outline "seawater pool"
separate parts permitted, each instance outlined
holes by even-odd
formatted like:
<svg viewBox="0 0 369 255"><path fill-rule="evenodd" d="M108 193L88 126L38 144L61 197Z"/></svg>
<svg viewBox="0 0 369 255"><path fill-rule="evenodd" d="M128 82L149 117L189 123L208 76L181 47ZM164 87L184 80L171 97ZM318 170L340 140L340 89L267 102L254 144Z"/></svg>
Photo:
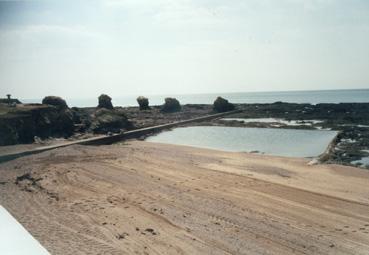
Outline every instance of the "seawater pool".
<svg viewBox="0 0 369 255"><path fill-rule="evenodd" d="M190 146L213 149L236 152L256 152L270 155L294 157L314 157L318 156L324 152L333 138L337 135L336 131L307 130L287 129L259 128L230 127L208 126L197 126L195 127L188 127L176 128L172 130L163 132L155 136L148 137L146 140L150 142L155 142Z"/></svg>

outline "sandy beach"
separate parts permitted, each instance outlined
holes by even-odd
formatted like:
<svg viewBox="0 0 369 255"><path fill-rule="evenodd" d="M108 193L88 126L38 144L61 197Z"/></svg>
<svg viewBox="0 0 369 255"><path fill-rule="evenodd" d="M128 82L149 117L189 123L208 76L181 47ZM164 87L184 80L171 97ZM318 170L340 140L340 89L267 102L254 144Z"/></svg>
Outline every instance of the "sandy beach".
<svg viewBox="0 0 369 255"><path fill-rule="evenodd" d="M309 160L227 152L138 141L129 141L123 144L104 146L72 146L17 159L0 165L0 203L52 254L369 254L369 171L357 168L335 165L308 165Z"/></svg>

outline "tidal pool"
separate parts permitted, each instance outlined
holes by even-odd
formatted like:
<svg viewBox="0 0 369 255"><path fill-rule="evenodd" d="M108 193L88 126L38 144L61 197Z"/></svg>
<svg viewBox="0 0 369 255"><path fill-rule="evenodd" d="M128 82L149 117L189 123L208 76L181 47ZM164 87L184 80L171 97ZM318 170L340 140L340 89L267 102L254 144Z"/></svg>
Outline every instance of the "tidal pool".
<svg viewBox="0 0 369 255"><path fill-rule="evenodd" d="M318 156L324 152L333 138L337 135L336 131L307 130L287 129L257 128L231 127L202 126L190 127L176 128L172 130L163 132L155 136L148 137L146 140L150 142L154 142L174 144L236 152L253 152L264 153L270 155L294 157L314 157Z"/></svg>

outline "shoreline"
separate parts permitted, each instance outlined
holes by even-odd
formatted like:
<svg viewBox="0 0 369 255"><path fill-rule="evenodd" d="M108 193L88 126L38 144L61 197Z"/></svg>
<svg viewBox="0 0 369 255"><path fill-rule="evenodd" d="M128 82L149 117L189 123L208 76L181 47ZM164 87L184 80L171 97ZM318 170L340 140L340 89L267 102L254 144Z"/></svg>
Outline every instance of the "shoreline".
<svg viewBox="0 0 369 255"><path fill-rule="evenodd" d="M267 251L273 254L293 254L297 253L314 254L366 254L369 247L369 219L366 213L369 209L369 172L358 168L326 164L309 166L306 159L278 157L245 153L235 153L190 147L129 140L124 143L105 146L87 146L75 145L17 159L0 165L0 202L52 254L125 253L198 254L223 254L234 253L261 254Z"/></svg>
<svg viewBox="0 0 369 255"><path fill-rule="evenodd" d="M330 154L325 157L327 163L359 166L363 168L369 168L369 166L361 165L357 161L369 156L369 103L317 104L319 105L286 103L279 102L271 104L237 104L235 107L243 112L229 116L235 118L249 118L253 119L268 118L282 119L286 122L276 123L249 122L245 123L236 120L230 121L225 121L219 118L213 120L190 124L195 126L207 125L214 126L247 127L279 128L284 129L302 129L321 130L328 129L340 132L335 145L332 149ZM213 113L212 105L202 105L191 104L187 105L182 105L182 110L177 112L167 113L161 112L160 107L155 106L148 110L144 110L140 111L138 107L116 107L110 111L105 111L103 117L95 117L98 108L71 108L68 110L73 116L74 132L67 140L73 141L81 138L95 136L101 134L116 134L121 132L186 120L203 116ZM102 129L96 133L91 129L91 125L95 125L96 121L104 123ZM32 105L32 112L38 112L37 107L41 107L42 110L47 112L51 110L45 109L45 105L41 106ZM116 118L120 119L122 125L121 129L116 127ZM11 121L7 127L12 131L13 125ZM308 120L317 120L310 124L305 123ZM44 139L50 137L46 129L46 133ZM296 122L290 125L285 121L292 121ZM60 137L57 132L54 137ZM114 119L111 123L107 120ZM145 135L138 138L144 139ZM21 110L22 114L27 110ZM127 117L116 117L122 115Z"/></svg>

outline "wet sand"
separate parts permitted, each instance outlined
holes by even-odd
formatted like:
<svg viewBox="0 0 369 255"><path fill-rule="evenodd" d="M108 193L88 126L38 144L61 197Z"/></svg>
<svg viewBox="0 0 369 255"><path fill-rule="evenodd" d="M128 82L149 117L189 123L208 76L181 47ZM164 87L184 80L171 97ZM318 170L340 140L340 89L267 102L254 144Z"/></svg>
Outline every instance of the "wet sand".
<svg viewBox="0 0 369 255"><path fill-rule="evenodd" d="M335 165L321 165L309 166L307 160L228 152L136 141L130 141L125 144L94 147L90 146L72 146L17 159L0 165L0 202L52 254L369 254L369 171L361 169Z"/></svg>

